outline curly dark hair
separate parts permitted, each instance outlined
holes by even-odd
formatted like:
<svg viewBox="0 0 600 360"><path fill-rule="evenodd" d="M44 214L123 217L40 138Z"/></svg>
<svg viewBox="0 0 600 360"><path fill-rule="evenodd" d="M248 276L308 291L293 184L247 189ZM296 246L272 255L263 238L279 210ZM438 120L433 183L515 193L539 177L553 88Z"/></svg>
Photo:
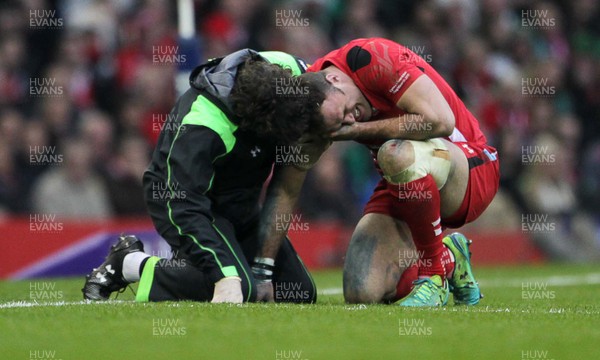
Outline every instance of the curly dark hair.
<svg viewBox="0 0 600 360"><path fill-rule="evenodd" d="M285 145L294 143L306 132L317 133L324 132L324 120L318 109L325 98L325 93L318 89L309 78L294 77L289 69L257 59L249 59L240 69L236 77L234 86L229 97L234 114L239 118L235 120L240 130L248 131L277 144Z"/></svg>

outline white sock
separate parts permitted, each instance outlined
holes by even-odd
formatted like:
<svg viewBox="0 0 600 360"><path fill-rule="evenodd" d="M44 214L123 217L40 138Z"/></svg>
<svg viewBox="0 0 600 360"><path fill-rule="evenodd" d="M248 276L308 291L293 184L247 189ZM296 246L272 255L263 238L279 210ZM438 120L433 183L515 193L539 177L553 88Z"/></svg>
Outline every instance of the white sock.
<svg viewBox="0 0 600 360"><path fill-rule="evenodd" d="M141 251L137 251L126 255L124 258L122 270L123 277L126 281L131 282L136 282L140 280L140 265L145 259L151 256Z"/></svg>

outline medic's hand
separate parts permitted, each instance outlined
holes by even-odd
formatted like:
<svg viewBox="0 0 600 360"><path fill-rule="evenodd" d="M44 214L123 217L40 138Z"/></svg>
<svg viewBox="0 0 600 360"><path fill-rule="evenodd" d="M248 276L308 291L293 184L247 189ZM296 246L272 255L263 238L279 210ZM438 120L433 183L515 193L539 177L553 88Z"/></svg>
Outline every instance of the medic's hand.
<svg viewBox="0 0 600 360"><path fill-rule="evenodd" d="M241 285L241 279L236 276L232 276L223 278L216 283L213 296L211 303L243 303L243 297Z"/></svg>

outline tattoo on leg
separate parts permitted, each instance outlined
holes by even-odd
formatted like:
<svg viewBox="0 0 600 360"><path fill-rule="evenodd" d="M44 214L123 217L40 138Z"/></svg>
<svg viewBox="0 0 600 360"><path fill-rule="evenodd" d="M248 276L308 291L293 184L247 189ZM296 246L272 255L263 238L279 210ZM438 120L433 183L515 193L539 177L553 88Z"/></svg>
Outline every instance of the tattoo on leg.
<svg viewBox="0 0 600 360"><path fill-rule="evenodd" d="M392 301L396 295L396 286L399 280L404 269L400 268L397 263L389 263L386 269L386 288L389 284L389 288L385 291L387 291L382 300L388 303Z"/></svg>
<svg viewBox="0 0 600 360"><path fill-rule="evenodd" d="M344 294L359 294L364 287L364 283L367 279L369 272L377 241L375 236L366 234L357 234L352 240L347 253L344 269L343 278Z"/></svg>

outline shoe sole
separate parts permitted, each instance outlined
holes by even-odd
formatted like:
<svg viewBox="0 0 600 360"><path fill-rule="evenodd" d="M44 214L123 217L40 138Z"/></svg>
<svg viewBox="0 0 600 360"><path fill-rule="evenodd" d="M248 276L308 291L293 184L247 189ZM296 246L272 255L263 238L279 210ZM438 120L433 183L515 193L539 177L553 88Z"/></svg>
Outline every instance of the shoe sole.
<svg viewBox="0 0 600 360"><path fill-rule="evenodd" d="M115 256L116 253L131 247L137 246L137 243L139 243L139 248L134 251L144 251L143 242L142 244L141 240L134 236L126 236L126 240L124 241L119 238L119 240L116 244L112 245L109 252L104 261L100 266L105 266L111 257ZM100 301L104 301L109 300L110 294L106 297L101 295L95 296L96 294L100 294L100 290L94 291L89 291L94 287L100 287L100 284L91 283L87 283L92 274L95 270L91 271L93 272L86 276L86 281L82 289L84 300Z"/></svg>

